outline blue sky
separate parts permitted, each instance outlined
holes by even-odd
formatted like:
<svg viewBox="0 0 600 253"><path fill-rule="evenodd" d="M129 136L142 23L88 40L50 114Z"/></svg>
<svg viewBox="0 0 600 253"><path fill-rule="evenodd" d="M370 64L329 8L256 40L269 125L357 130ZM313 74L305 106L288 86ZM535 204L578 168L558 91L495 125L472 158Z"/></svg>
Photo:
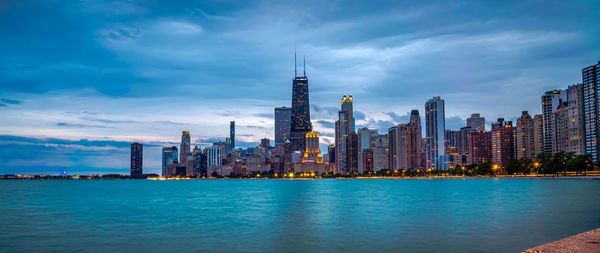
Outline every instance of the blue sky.
<svg viewBox="0 0 600 253"><path fill-rule="evenodd" d="M190 129L195 144L202 145L227 137L229 121L236 120L238 143L243 147L255 145L262 138L273 138L273 106L290 105L294 48L307 58L307 72L310 84L311 114L315 130L321 133L323 145L332 142L333 126L341 95L352 92L357 125L385 130L390 126L407 121L410 109L419 109L422 115L425 101L435 95L446 99L447 128L458 129L471 113L479 112L491 122L498 117L515 118L524 110L540 113L540 96L544 91L581 82L581 68L597 63L600 57L600 2L596 1L52 1L9 1L0 1L0 173L58 173L60 167L67 166L71 173L128 173L130 141L144 142L145 172L159 172L160 146L177 144L182 130Z"/></svg>

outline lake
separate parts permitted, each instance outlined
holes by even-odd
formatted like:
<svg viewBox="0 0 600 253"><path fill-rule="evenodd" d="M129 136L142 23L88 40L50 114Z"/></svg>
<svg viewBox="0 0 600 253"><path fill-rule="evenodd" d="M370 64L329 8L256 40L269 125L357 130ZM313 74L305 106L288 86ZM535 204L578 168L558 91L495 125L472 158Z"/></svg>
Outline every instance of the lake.
<svg viewBox="0 0 600 253"><path fill-rule="evenodd" d="M369 179L273 180L196 180L176 181L118 180L0 180L0 212L2 219L0 230L0 252L57 251L116 252L130 251L173 252L491 252L516 252L548 242L600 227L600 180L596 179Z"/></svg>

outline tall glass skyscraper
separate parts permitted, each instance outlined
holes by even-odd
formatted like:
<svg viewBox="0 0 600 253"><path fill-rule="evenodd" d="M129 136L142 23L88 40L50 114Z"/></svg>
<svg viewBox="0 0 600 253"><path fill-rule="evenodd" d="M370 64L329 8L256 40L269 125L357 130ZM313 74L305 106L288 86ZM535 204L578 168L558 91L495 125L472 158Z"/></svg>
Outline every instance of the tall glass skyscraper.
<svg viewBox="0 0 600 253"><path fill-rule="evenodd" d="M312 125L310 119L309 91L308 86L308 81L306 75L306 71L304 71L304 76L300 77L296 76L293 81L291 120L291 128L290 133L292 148L293 151L304 151L306 143L305 139L308 132L312 131Z"/></svg>
<svg viewBox="0 0 600 253"><path fill-rule="evenodd" d="M186 155L191 151L190 148L191 139L190 132L189 130L186 130L182 132L182 137L180 147L180 156L179 163L181 164L185 164L186 160Z"/></svg>
<svg viewBox="0 0 600 253"><path fill-rule="evenodd" d="M600 109L600 102L598 104L600 83L600 60L598 64L592 65L582 69L583 89L583 108L584 114L585 136L585 149L586 153L592 155L594 161L598 161L600 153L599 143L600 123L598 119L598 113Z"/></svg>
<svg viewBox="0 0 600 253"><path fill-rule="evenodd" d="M235 121L230 121L230 150L234 150L235 148Z"/></svg>
<svg viewBox="0 0 600 253"><path fill-rule="evenodd" d="M426 120L426 163L427 169L446 169L445 159L445 147L444 143L445 125L445 113L444 100L437 96L436 96L426 102L425 106Z"/></svg>
<svg viewBox="0 0 600 253"><path fill-rule="evenodd" d="M286 141L290 139L291 117L291 108L283 106L284 107L276 107L274 112L275 136L275 146L283 145Z"/></svg>
<svg viewBox="0 0 600 253"><path fill-rule="evenodd" d="M341 109L338 114L339 118L335 123L335 146L336 158L335 163L337 172L344 173L350 172L352 170L351 166L352 166L351 160L348 153L349 137L351 133L354 133L353 103L353 98L350 94L347 98L345 93L341 100Z"/></svg>
<svg viewBox="0 0 600 253"><path fill-rule="evenodd" d="M140 143L135 142L131 144L131 149L130 170L130 174L132 177L137 176L141 176L143 173L143 145Z"/></svg>

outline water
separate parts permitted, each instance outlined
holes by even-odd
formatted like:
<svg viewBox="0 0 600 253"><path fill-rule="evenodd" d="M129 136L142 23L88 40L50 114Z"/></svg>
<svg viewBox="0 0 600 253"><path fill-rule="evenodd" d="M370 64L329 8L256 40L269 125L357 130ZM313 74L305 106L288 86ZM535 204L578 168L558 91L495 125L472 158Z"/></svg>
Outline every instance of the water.
<svg viewBox="0 0 600 253"><path fill-rule="evenodd" d="M112 180L99 181L17 180L0 180L0 252L62 251L122 252L126 251L177 252L385 252L516 252L544 243L600 227L600 180L582 179L454 179L450 180L206 180L184 181Z"/></svg>

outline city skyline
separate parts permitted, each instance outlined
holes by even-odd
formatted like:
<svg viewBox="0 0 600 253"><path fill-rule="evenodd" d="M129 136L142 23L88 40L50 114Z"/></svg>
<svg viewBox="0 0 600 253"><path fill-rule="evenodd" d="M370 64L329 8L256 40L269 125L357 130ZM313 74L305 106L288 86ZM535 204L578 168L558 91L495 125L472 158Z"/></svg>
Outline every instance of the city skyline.
<svg viewBox="0 0 600 253"><path fill-rule="evenodd" d="M236 142L239 147L257 146L262 138L273 138L273 107L290 106L291 55L295 44L301 55L307 54L307 71L311 81L311 111L313 130L319 133L322 152L333 140L333 123L337 118L339 97L344 93L353 95L356 99L354 114L357 129L364 127L374 128L384 134L390 126L407 122L412 109L423 111L423 102L434 96L441 96L446 102L446 128L458 130L472 113L479 113L487 119L487 128L498 116L514 121L524 109L532 115L541 113L539 98L543 92L581 82L581 69L595 63L599 54L597 28L568 30L583 20L595 18L586 15L555 27L532 24L530 32L519 31L516 25L501 26L488 32L482 31L466 34L463 28L444 36L442 31L433 34L403 33L357 38L343 25L357 26L338 17L313 27L328 27L354 39L347 43L332 43L322 40L311 43L295 36L276 43L274 52L242 52L242 64L231 59L194 61L175 48L147 43L158 34L184 41L183 49L194 52L190 41L200 40L214 29L207 20L238 23L236 16L217 16L222 10L205 10L197 7L193 15L176 9L169 17L152 16L121 23L113 21L120 15L114 12L100 25L83 21L81 26L93 26L97 36L84 42L96 42L101 50L74 47L81 52L93 52L100 57L115 56L105 62L89 62L71 55L51 61L46 59L54 54L27 54L15 42L33 34L41 25L38 20L30 21L29 30L20 34L8 28L1 28L7 39L1 43L16 52L6 56L6 63L0 71L2 81L0 112L4 123L0 130L3 154L12 154L0 158L5 169L26 168L32 173L54 171L37 169L66 167L91 171L127 173L130 142L144 142L144 167L159 174L161 167L161 150L163 146L179 146L178 131L191 130L191 145L209 145L228 136L228 121L238 121ZM73 14L63 19L73 18L83 14L102 15L112 11L92 6L74 13L64 6L44 15L52 16L62 12ZM310 27L304 26L276 14L277 7L262 6L235 6L241 9L267 8L265 19L276 18L310 31ZM424 15L442 11L411 6L402 17L417 21ZM14 21L14 16L26 11L10 5L0 9L0 18L5 22ZM206 82L194 82L172 78L178 70L189 76L206 76ZM157 61L161 65L154 74L152 66L135 61L134 56ZM517 54L540 47L547 48L532 52L541 59L527 55L524 68ZM413 58L401 56L412 51L423 60L413 60L414 67L397 64ZM123 2L120 11L137 13L142 7ZM323 13L310 13L316 8L310 4L303 8L303 13L318 19ZM256 47L255 41L241 41L225 36L227 42ZM474 54L464 51L443 57L454 49L462 49L475 43ZM460 76L473 70L481 72L486 77L468 78ZM491 49L505 42L513 42L522 47ZM419 70L423 67L430 67L440 72L432 77ZM231 80L219 74L231 68L237 70ZM212 62L217 63L222 69L198 69ZM54 38L61 30L52 30L57 34L37 34L38 38ZM151 49L164 50L169 57L150 54ZM367 18L383 10L368 10L360 18ZM443 59L442 64L430 64L435 55ZM427 82L440 82L425 89L417 89ZM494 62L474 56L478 54L496 58ZM122 63L113 69L104 65L113 61ZM140 48L131 55L122 50L135 47ZM477 26L463 20L455 25ZM589 42L572 42L583 36ZM397 20L385 22L401 25L406 23ZM33 150L31 156L25 156L25 149ZM472 64L460 65L466 59L472 60ZM49 78L53 74L72 76ZM562 6L573 10L582 6ZM321 11L336 14L331 8ZM440 43L441 38L449 40L448 44ZM478 39L474 42L465 43L465 39ZM454 6L454 11L462 10L461 6ZM543 16L545 10L533 14ZM462 68L466 71L449 74ZM345 63L333 63L331 58ZM246 88L238 85L250 83ZM224 85L230 89L217 89ZM114 81L118 84L103 85ZM446 65L452 62L460 66ZM403 35L410 38L396 38Z"/></svg>

